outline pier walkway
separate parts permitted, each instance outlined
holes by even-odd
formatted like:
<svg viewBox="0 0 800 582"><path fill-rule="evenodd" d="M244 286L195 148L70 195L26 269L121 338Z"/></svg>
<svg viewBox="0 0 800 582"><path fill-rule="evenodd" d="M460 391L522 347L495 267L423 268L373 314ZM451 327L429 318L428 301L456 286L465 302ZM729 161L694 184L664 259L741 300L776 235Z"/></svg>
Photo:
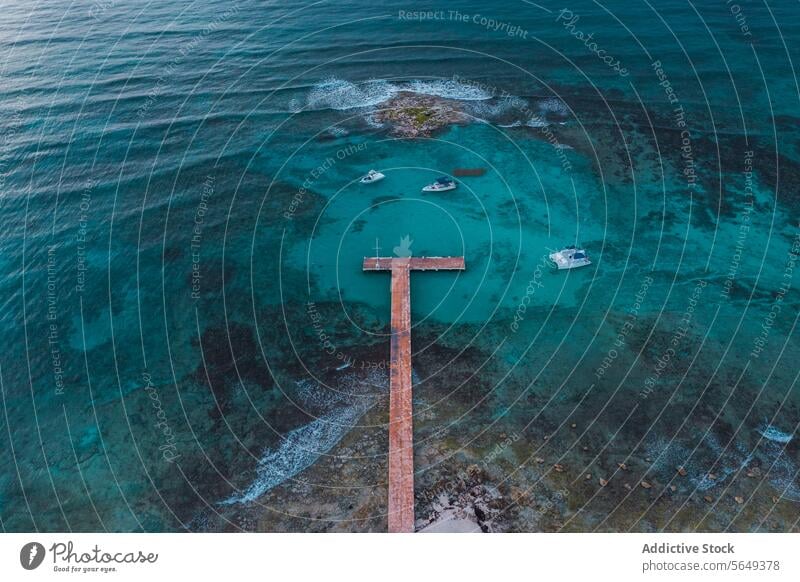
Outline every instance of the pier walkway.
<svg viewBox="0 0 800 582"><path fill-rule="evenodd" d="M414 532L413 418L412 401L411 357L410 271L465 270L464 257L416 257L400 258L374 257L364 259L362 268L366 271L391 271L391 334L390 379L388 531L393 532Z"/></svg>

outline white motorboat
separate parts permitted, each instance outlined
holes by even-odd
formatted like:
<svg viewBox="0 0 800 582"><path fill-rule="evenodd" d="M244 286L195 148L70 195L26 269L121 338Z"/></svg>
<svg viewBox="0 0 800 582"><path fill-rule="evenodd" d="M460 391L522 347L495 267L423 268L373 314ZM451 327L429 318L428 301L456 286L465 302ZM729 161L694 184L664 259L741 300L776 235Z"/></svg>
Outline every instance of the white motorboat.
<svg viewBox="0 0 800 582"><path fill-rule="evenodd" d="M368 184L376 182L381 180L385 178L385 175L382 173L374 170L370 170L367 174L360 179L360 183L364 184Z"/></svg>
<svg viewBox="0 0 800 582"><path fill-rule="evenodd" d="M441 177L436 179L436 181L422 188L422 192L442 192L456 189L457 185L454 180L448 177Z"/></svg>
<svg viewBox="0 0 800 582"><path fill-rule="evenodd" d="M550 260L553 261L559 270L570 269L586 266L592 264L584 249L579 249L574 246L569 246L559 251L551 253L549 256Z"/></svg>

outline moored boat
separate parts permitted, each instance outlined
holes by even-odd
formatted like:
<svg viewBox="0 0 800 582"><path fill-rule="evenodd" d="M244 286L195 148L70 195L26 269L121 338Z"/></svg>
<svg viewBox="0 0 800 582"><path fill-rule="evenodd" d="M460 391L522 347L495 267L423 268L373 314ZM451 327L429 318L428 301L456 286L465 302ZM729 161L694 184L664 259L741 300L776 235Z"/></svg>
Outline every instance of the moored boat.
<svg viewBox="0 0 800 582"><path fill-rule="evenodd" d="M579 249L574 246L568 246L561 250L554 252L549 255L550 260L556 265L559 270L572 269L584 266L590 265L591 261L586 253L584 249Z"/></svg>
<svg viewBox="0 0 800 582"><path fill-rule="evenodd" d="M376 182L381 180L385 178L385 175L382 173L374 170L370 170L367 174L360 179L360 183L364 184L368 184Z"/></svg>
<svg viewBox="0 0 800 582"><path fill-rule="evenodd" d="M453 190L457 187L455 181L448 177L442 177L438 178L432 183L422 188L422 192L442 192L446 191Z"/></svg>

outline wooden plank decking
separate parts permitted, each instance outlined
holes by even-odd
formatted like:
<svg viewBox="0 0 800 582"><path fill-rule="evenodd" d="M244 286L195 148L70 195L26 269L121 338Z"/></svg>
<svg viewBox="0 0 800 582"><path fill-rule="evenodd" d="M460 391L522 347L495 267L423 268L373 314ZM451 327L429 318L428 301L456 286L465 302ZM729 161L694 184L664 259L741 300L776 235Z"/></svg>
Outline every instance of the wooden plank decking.
<svg viewBox="0 0 800 582"><path fill-rule="evenodd" d="M398 261L397 268L392 268L391 308L390 418L389 423L389 501L388 526L389 532L413 532L414 526L413 416L412 403L410 288L410 270Z"/></svg>
<svg viewBox="0 0 800 582"><path fill-rule="evenodd" d="M377 271L392 270L395 266L402 268L413 270L433 271L444 270L465 270L465 264L464 257L418 257L400 258L378 257L369 257L363 259L363 270L368 271Z"/></svg>
<svg viewBox="0 0 800 582"><path fill-rule="evenodd" d="M391 340L390 373L389 464L388 504L388 532L414 532L413 422L411 360L410 270L464 270L464 257L424 257L392 258L374 257L364 259L362 268L366 271L391 271Z"/></svg>

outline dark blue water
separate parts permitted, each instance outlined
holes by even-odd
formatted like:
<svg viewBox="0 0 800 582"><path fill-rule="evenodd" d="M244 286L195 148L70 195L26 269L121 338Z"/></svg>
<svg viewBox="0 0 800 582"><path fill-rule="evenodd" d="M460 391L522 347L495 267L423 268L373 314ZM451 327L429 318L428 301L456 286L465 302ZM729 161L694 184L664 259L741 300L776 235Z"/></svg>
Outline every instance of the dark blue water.
<svg viewBox="0 0 800 582"><path fill-rule="evenodd" d="M798 151L798 8L794 3L576 2L571 4L454 2L442 7L394 2L108 2L10 2L0 23L0 305L2 414L0 418L0 523L4 530L216 531L245 529L311 531L385 530L388 278L359 270L364 255L391 254L406 236L414 255L465 255L465 274L419 274L413 280L417 518L420 528L441 512L441 493L462 510L476 504L492 530L798 530L797 342L800 155ZM374 114L401 92L449 99L472 121L443 129L428 139L398 139ZM557 274L542 260L551 249L578 242L589 251L592 266ZM458 167L487 167L485 176L464 179L455 195L422 195L420 186ZM373 167L388 179L367 189L356 180Z"/></svg>

